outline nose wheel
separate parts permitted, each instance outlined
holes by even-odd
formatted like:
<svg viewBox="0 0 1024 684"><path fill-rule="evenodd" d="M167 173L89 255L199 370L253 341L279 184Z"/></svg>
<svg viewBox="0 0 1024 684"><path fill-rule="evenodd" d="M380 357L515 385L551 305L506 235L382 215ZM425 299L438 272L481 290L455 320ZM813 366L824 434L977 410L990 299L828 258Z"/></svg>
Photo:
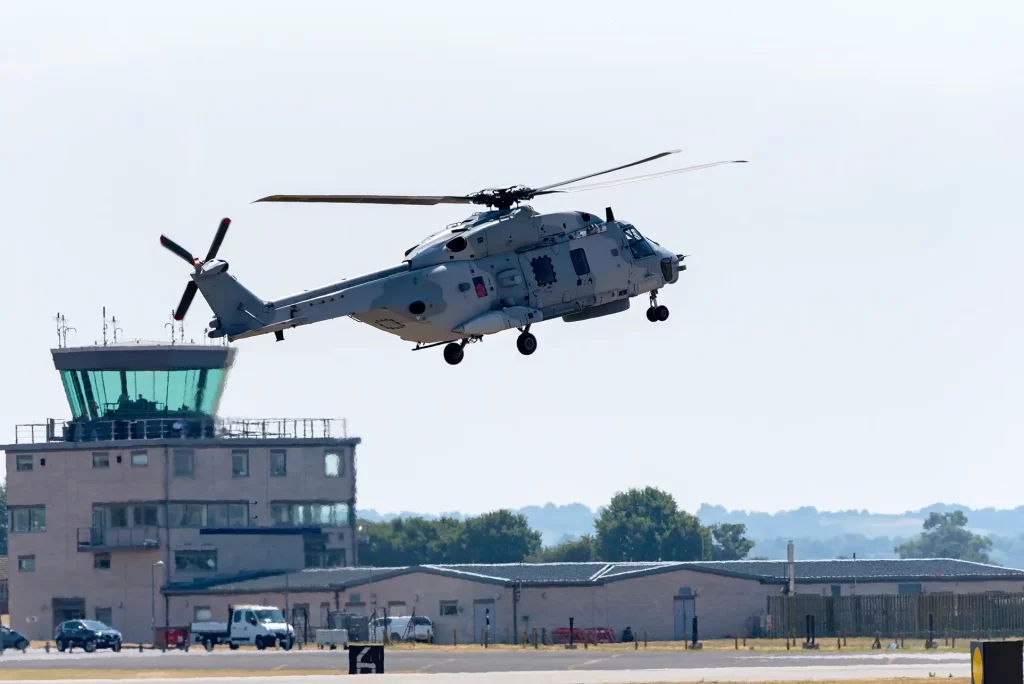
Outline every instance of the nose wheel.
<svg viewBox="0 0 1024 684"><path fill-rule="evenodd" d="M669 318L669 310L666 306L657 304L657 296L656 292L652 292L650 299L650 305L646 312L647 319L651 322L663 322Z"/></svg>

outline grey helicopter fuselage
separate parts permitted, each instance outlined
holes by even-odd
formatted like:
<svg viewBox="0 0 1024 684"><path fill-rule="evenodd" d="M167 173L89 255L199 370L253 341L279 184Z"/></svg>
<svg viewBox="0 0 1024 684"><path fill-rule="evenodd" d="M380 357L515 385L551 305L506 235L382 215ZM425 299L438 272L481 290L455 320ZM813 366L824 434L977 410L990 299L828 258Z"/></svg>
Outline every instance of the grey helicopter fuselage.
<svg viewBox="0 0 1024 684"><path fill-rule="evenodd" d="M271 302L261 301L226 273L226 262L214 260L201 264L193 278L216 314L209 336L236 339L273 332L281 339L285 329L345 315L420 346L474 340L513 328L523 330L538 322L558 318L573 322L628 310L630 299L676 282L682 269L679 256L646 239L628 222L580 211L540 213L529 206L479 212L436 233L406 252L404 261L399 265Z"/></svg>

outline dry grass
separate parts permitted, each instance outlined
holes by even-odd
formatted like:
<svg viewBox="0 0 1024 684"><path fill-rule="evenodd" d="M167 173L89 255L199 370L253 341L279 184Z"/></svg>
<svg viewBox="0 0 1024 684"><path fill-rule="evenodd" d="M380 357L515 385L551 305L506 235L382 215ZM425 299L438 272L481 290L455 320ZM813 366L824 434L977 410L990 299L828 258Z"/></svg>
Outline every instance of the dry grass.
<svg viewBox="0 0 1024 684"><path fill-rule="evenodd" d="M817 639L818 650L804 650L802 641L791 641L788 650L786 639L722 639L701 641L702 648L693 653L753 651L762 654L794 652L807 654L844 652L859 653L872 653L873 638L848 638L844 641L833 639ZM641 641L630 643L598 644L576 644L577 650L587 649L599 652L645 651L672 652L689 650L689 643L678 641L652 641L644 643L641 636ZM435 645L403 643L389 646L391 650L429 650L438 652L534 650L534 645L490 644L487 649L478 644L457 645ZM968 652L970 639L957 638L954 644L937 638L938 649L926 649L924 639L904 640L899 649L888 650L891 640L881 640L883 651L887 653ZM536 649L542 651L565 650L564 645L541 645Z"/></svg>
<svg viewBox="0 0 1024 684"><path fill-rule="evenodd" d="M332 676L348 674L347 666L345 670L290 670L286 669L256 670L225 669L221 670L135 670L113 669L12 669L8 668L0 669L0 681L23 680L37 680L41 681L70 679L81 680L132 679L186 679L216 677L264 677L287 676L326 675Z"/></svg>

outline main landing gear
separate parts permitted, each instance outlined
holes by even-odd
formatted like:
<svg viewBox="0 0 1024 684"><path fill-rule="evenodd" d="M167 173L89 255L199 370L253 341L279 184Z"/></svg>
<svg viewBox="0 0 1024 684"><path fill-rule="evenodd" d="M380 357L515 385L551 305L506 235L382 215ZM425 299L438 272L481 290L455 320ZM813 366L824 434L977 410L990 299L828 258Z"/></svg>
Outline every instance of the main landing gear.
<svg viewBox="0 0 1024 684"><path fill-rule="evenodd" d="M450 365L457 365L464 359L464 348L467 343L480 341L481 338L475 337L465 339L459 342L452 342L447 344L443 350L443 355L446 362ZM535 336L529 332L529 326L526 326L518 337L516 342L517 348L522 355L531 355L537 350L537 340Z"/></svg>
<svg viewBox="0 0 1024 684"><path fill-rule="evenodd" d="M657 304L657 290L650 293L650 306L646 312L647 319L651 322L659 322L667 320L669 316L669 310L666 306Z"/></svg>

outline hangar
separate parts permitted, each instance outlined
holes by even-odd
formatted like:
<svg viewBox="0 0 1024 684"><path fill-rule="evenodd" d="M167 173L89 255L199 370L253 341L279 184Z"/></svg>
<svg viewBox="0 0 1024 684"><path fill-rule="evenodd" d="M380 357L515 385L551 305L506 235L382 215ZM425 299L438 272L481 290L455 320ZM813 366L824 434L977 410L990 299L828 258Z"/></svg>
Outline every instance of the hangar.
<svg viewBox="0 0 1024 684"><path fill-rule="evenodd" d="M618 639L625 627L654 641L687 639L692 616L698 616L701 639L756 632L764 623L770 599L788 592L791 566L794 595L833 597L929 594L1024 594L1024 571L953 559L762 561L436 565L377 568L365 567L319 568L290 572L170 584L164 587L171 627L226 615L230 603L255 602L280 606L291 615L292 622L311 631L327 624L330 612L341 611L373 616L414 614L428 617L434 624L437 643L480 643L489 623L490 643L507 643L519 633L568 627L571 616L577 628L611 628Z"/></svg>

